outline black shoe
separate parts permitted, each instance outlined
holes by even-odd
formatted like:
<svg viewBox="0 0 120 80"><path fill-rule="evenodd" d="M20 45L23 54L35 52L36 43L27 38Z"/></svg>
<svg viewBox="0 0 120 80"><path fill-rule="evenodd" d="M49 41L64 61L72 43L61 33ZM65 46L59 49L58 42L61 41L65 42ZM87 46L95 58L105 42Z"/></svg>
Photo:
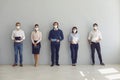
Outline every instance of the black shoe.
<svg viewBox="0 0 120 80"><path fill-rule="evenodd" d="M53 64L49 65L52 67L55 65Z"/></svg>
<svg viewBox="0 0 120 80"><path fill-rule="evenodd" d="M18 65L16 64L11 65L14 67Z"/></svg>
<svg viewBox="0 0 120 80"><path fill-rule="evenodd" d="M101 63L99 64L104 66L106 64L103 63Z"/></svg>
<svg viewBox="0 0 120 80"><path fill-rule="evenodd" d="M58 66L60 66L60 64L55 64Z"/></svg>
<svg viewBox="0 0 120 80"><path fill-rule="evenodd" d="M76 64L72 64L72 66L76 66Z"/></svg>
<svg viewBox="0 0 120 80"><path fill-rule="evenodd" d="M23 64L20 64L20 67L23 67Z"/></svg>
<svg viewBox="0 0 120 80"><path fill-rule="evenodd" d="M95 65L95 63L92 63L92 65Z"/></svg>

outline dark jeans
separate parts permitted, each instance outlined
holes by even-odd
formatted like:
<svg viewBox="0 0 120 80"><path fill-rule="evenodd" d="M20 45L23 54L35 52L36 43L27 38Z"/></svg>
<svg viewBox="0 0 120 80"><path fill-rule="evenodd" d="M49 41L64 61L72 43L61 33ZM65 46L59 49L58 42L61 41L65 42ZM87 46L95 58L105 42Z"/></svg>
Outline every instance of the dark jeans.
<svg viewBox="0 0 120 80"><path fill-rule="evenodd" d="M100 63L102 63L102 59L101 52L100 43L96 43L92 42L91 45L91 55L93 64L95 64L95 59L94 61L95 53L95 48L96 50L97 51Z"/></svg>
<svg viewBox="0 0 120 80"><path fill-rule="evenodd" d="M59 53L60 43L51 42L51 61L53 65L54 63L55 62L57 63L55 64L59 64ZM55 61L54 61L54 60L55 60Z"/></svg>
<svg viewBox="0 0 120 80"><path fill-rule="evenodd" d="M15 57L14 64L17 64L18 62L18 55L19 53L19 57L20 61L19 61L21 65L23 61L23 54L22 56L23 48L23 43L16 43L15 41L14 46L14 50L15 56L14 54Z"/></svg>
<svg viewBox="0 0 120 80"><path fill-rule="evenodd" d="M78 44L70 44L71 53L71 57L72 63L73 64L77 63L77 58L78 48Z"/></svg>

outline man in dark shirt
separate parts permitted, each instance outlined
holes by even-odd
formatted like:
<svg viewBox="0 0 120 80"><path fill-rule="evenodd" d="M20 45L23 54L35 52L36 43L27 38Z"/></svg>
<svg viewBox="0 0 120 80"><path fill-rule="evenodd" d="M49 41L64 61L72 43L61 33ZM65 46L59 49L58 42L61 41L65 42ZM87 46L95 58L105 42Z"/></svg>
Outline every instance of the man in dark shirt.
<svg viewBox="0 0 120 80"><path fill-rule="evenodd" d="M51 63L52 61L51 67L54 66L54 63L56 61L56 65L59 66L60 66L59 63L59 53L60 43L64 38L64 36L62 30L61 30L58 28L59 24L58 22L54 22L53 25L53 29L49 32L49 36L48 39L50 40L51 44ZM55 61L54 61L54 60L55 60Z"/></svg>

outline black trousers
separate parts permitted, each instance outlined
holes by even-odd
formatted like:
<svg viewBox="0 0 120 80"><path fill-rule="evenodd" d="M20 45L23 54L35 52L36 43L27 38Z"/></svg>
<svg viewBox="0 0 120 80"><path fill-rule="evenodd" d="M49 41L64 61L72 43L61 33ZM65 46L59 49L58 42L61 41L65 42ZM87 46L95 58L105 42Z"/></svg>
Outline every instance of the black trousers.
<svg viewBox="0 0 120 80"><path fill-rule="evenodd" d="M57 63L55 64L59 64L59 55L60 43L57 43L51 42L51 60L52 64Z"/></svg>
<svg viewBox="0 0 120 80"><path fill-rule="evenodd" d="M94 61L95 55L95 48L98 54L98 57L101 64L102 62L102 57L101 52L100 43L96 43L92 42L91 45L91 54L93 65L95 63L95 59Z"/></svg>
<svg viewBox="0 0 120 80"><path fill-rule="evenodd" d="M70 44L71 56L72 64L73 64L77 63L77 58L78 48L78 44Z"/></svg>

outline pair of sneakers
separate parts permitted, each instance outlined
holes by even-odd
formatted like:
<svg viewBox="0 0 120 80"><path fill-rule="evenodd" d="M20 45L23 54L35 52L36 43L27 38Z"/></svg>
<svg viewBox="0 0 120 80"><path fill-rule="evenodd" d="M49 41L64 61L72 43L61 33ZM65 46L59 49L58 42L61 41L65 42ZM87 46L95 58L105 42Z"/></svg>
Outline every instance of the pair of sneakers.
<svg viewBox="0 0 120 80"><path fill-rule="evenodd" d="M49 65L52 67L55 65L53 64ZM58 66L60 66L60 64L55 64Z"/></svg>
<svg viewBox="0 0 120 80"><path fill-rule="evenodd" d="M14 67L19 66L16 64L11 65ZM21 67L23 67L23 64L18 65Z"/></svg>
<svg viewBox="0 0 120 80"><path fill-rule="evenodd" d="M99 64L103 66L105 65L102 61L102 63ZM95 65L95 63L92 63L92 65Z"/></svg>

